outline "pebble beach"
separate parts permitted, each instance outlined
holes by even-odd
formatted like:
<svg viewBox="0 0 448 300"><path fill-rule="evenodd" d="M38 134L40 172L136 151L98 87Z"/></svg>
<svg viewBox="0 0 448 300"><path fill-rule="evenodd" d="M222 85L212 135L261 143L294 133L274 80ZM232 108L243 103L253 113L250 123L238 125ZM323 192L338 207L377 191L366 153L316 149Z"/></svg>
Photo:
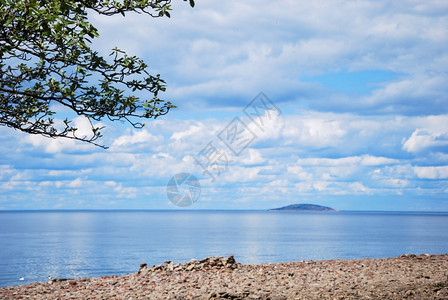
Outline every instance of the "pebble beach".
<svg viewBox="0 0 448 300"><path fill-rule="evenodd" d="M234 257L212 257L180 264L169 261L157 266L148 266L143 262L135 273L119 276L111 276L95 278L80 278L76 279L58 278L21 286L0 288L0 299L448 299L448 254L440 255L418 255L408 254L393 258L313 261L308 261L262 264L241 264L235 261Z"/></svg>

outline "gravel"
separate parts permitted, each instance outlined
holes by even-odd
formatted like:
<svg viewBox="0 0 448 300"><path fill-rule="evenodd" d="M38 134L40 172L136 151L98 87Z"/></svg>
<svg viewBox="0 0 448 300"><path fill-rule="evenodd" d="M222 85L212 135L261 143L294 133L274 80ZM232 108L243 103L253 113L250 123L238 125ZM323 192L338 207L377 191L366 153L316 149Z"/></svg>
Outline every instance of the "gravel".
<svg viewBox="0 0 448 300"><path fill-rule="evenodd" d="M236 262L233 256L225 257L212 257L181 264L168 261L160 265L149 267L145 264L141 264L138 272L122 276L111 276L96 278L80 278L76 280L53 279L46 283L37 283L0 289L0 299L270 299L274 300L287 299L448 299L448 254L440 255L417 255L410 254L394 258L376 259L337 260L292 262L265 264L241 264Z"/></svg>

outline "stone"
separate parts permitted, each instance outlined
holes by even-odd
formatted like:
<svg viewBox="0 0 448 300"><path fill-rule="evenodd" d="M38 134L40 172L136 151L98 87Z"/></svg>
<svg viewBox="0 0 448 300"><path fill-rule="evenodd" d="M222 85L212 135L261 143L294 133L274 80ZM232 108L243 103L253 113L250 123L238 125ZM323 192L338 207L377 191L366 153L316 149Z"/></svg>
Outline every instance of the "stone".
<svg viewBox="0 0 448 300"><path fill-rule="evenodd" d="M315 261L307 264L295 262L255 265L245 265L235 262L229 257L212 257L182 264L171 262L151 267L145 266L139 269L139 273L117 276L110 276L99 278L84 278L67 282L52 280L50 285L43 283L37 283L24 286L0 288L0 299L152 299L261 299L265 300L298 299L448 299L448 289L445 285L448 279L448 255L431 255L430 260L423 257L401 256L396 258L347 260ZM178 271L170 271L171 267Z"/></svg>

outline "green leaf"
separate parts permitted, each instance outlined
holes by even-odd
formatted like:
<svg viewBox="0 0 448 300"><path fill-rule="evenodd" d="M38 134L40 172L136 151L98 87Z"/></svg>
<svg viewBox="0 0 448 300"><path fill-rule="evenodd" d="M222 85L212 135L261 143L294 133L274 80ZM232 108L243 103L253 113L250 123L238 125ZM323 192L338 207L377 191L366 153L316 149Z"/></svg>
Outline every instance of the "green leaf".
<svg viewBox="0 0 448 300"><path fill-rule="evenodd" d="M189 0L190 6L193 7L195 6L195 4L194 0Z"/></svg>

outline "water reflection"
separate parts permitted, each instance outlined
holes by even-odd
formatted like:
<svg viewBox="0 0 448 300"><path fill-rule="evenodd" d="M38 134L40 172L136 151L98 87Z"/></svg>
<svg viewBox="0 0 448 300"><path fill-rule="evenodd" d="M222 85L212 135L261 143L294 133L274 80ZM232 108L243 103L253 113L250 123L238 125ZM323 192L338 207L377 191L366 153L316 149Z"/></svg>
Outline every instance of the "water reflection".
<svg viewBox="0 0 448 300"><path fill-rule="evenodd" d="M0 213L0 286L22 284L37 281L46 281L49 274L55 277L79 277L129 273L137 271L140 263L159 264L166 260L184 262L194 258L199 259L210 256L234 254L238 261L245 263L258 263L300 260L397 256L404 253L448 253L448 214L413 214L357 213L344 212L334 213L242 212L209 212L181 211L159 212L155 211L125 212L44 212ZM26 281L18 281L23 276Z"/></svg>

